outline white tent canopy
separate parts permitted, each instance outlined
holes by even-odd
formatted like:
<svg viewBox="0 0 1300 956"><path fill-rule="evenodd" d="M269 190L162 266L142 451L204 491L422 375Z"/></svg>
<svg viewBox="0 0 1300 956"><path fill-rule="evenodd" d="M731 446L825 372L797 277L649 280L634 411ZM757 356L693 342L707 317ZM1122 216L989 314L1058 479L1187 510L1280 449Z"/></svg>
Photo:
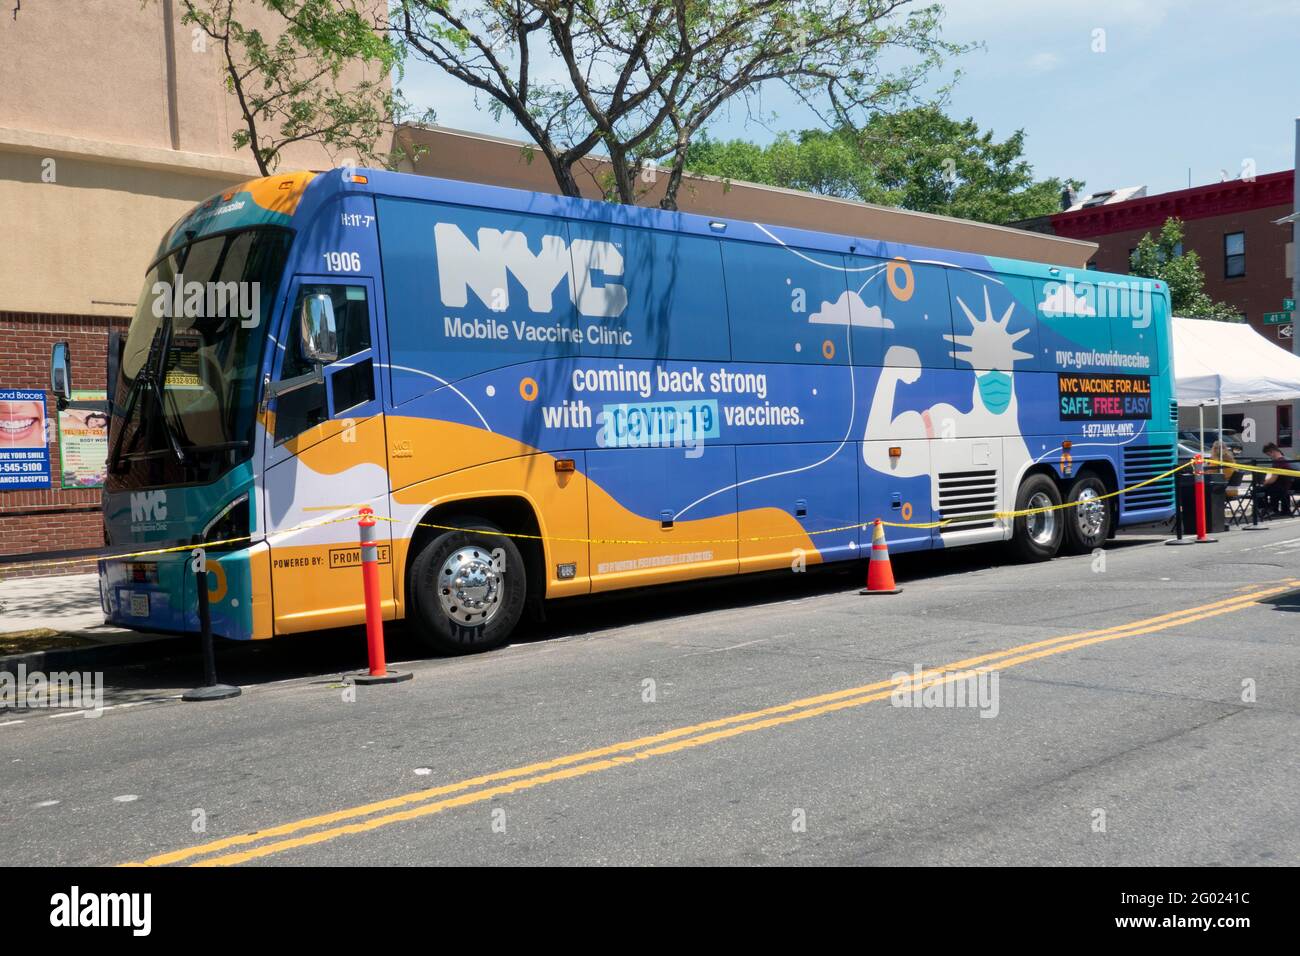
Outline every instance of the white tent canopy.
<svg viewBox="0 0 1300 956"><path fill-rule="evenodd" d="M1174 317L1173 324L1174 367L1179 406L1227 405L1300 399L1300 357L1270 342L1245 323L1232 323Z"/></svg>

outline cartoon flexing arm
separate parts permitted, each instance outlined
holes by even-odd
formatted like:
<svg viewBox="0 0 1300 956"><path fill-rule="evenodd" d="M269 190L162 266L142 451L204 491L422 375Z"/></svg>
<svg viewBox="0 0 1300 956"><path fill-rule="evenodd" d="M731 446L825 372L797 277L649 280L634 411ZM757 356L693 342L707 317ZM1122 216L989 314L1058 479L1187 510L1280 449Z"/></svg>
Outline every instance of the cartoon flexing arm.
<svg viewBox="0 0 1300 956"><path fill-rule="evenodd" d="M918 381L921 375L920 358L915 349L895 345L888 350L869 410L864 440L869 443L909 438L932 437L932 428L928 413L906 411L894 417L895 395L899 384L909 385ZM887 445L865 444L864 459L871 468L903 477L911 477L927 473L924 458L916 458L905 466L901 460L890 460Z"/></svg>

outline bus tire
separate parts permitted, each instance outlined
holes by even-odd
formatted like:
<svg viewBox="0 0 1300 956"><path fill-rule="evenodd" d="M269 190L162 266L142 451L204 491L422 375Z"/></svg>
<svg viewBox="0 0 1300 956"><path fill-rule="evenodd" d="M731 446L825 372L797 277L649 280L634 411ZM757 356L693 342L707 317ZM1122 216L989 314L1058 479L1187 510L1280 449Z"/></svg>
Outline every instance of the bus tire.
<svg viewBox="0 0 1300 956"><path fill-rule="evenodd" d="M494 533L500 530L485 520L465 516L447 523L480 530L446 532L427 542L412 564L411 593L417 636L427 646L438 653L465 654L496 649L508 641L523 611L527 594L525 563L512 539Z"/></svg>
<svg viewBox="0 0 1300 956"><path fill-rule="evenodd" d="M1108 490L1101 479L1091 474L1086 474L1079 477L1070 487L1065 501L1076 506L1066 510L1064 550L1072 554L1089 553L1102 546L1111 534L1112 515L1109 500L1096 500L1107 494Z"/></svg>
<svg viewBox="0 0 1300 956"><path fill-rule="evenodd" d="M1062 512L1054 510L1034 515L1018 516L1014 519L1011 550L1022 561L1045 561L1055 556L1060 548L1063 536ZM1043 473L1029 476L1023 481L1017 494L1016 511L1059 505L1061 501L1060 493L1054 481Z"/></svg>

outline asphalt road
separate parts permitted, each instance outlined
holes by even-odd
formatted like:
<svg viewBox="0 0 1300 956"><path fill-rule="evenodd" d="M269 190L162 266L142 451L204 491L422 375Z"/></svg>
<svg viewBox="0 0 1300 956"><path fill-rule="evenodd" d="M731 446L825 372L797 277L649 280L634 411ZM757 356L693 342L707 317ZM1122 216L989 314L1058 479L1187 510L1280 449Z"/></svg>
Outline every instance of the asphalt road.
<svg viewBox="0 0 1300 956"><path fill-rule="evenodd" d="M97 719L40 710L0 713L0 843L10 864L214 863L219 864L1297 864L1300 854L1300 520L1255 533L1233 531L1217 544L1174 548L1150 538L1121 539L1104 554L1015 566L992 551L895 559L902 595L859 597L860 579L847 573L793 574L559 606L514 647L478 657L409 661L414 681L353 689L337 678L364 654L357 633L318 635L222 654L222 676L245 686L242 698L192 705L169 697L191 682L197 665L190 658L108 672L110 707ZM921 680L974 690L964 707L899 706L895 674L956 664ZM410 641L395 633L390 658L411 655Z"/></svg>

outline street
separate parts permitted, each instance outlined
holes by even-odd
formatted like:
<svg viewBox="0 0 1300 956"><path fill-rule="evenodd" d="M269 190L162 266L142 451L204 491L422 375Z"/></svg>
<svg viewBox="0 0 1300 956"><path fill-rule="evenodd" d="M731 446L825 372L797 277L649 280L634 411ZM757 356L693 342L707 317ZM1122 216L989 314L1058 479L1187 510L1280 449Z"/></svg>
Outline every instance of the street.
<svg viewBox="0 0 1300 956"><path fill-rule="evenodd" d="M752 579L552 607L549 619L504 651L464 658L418 659L411 641L391 627L390 654L415 680L388 686L354 687L339 677L364 662L363 638L354 631L221 650L221 678L244 686L242 697L221 703L184 704L174 696L199 676L193 656L108 671L105 712L96 719L37 709L0 713L0 841L11 864L834 864L1243 865L1300 863L1300 837L1294 793L1300 750L1300 522L1279 522L1265 531L1230 531L1216 544L1166 548L1159 537L1121 537L1103 553L1017 566L993 550L894 558L903 594L860 597L860 568ZM895 675L951 665L949 676L987 665L984 685L960 706L925 706L920 688L900 707Z"/></svg>

